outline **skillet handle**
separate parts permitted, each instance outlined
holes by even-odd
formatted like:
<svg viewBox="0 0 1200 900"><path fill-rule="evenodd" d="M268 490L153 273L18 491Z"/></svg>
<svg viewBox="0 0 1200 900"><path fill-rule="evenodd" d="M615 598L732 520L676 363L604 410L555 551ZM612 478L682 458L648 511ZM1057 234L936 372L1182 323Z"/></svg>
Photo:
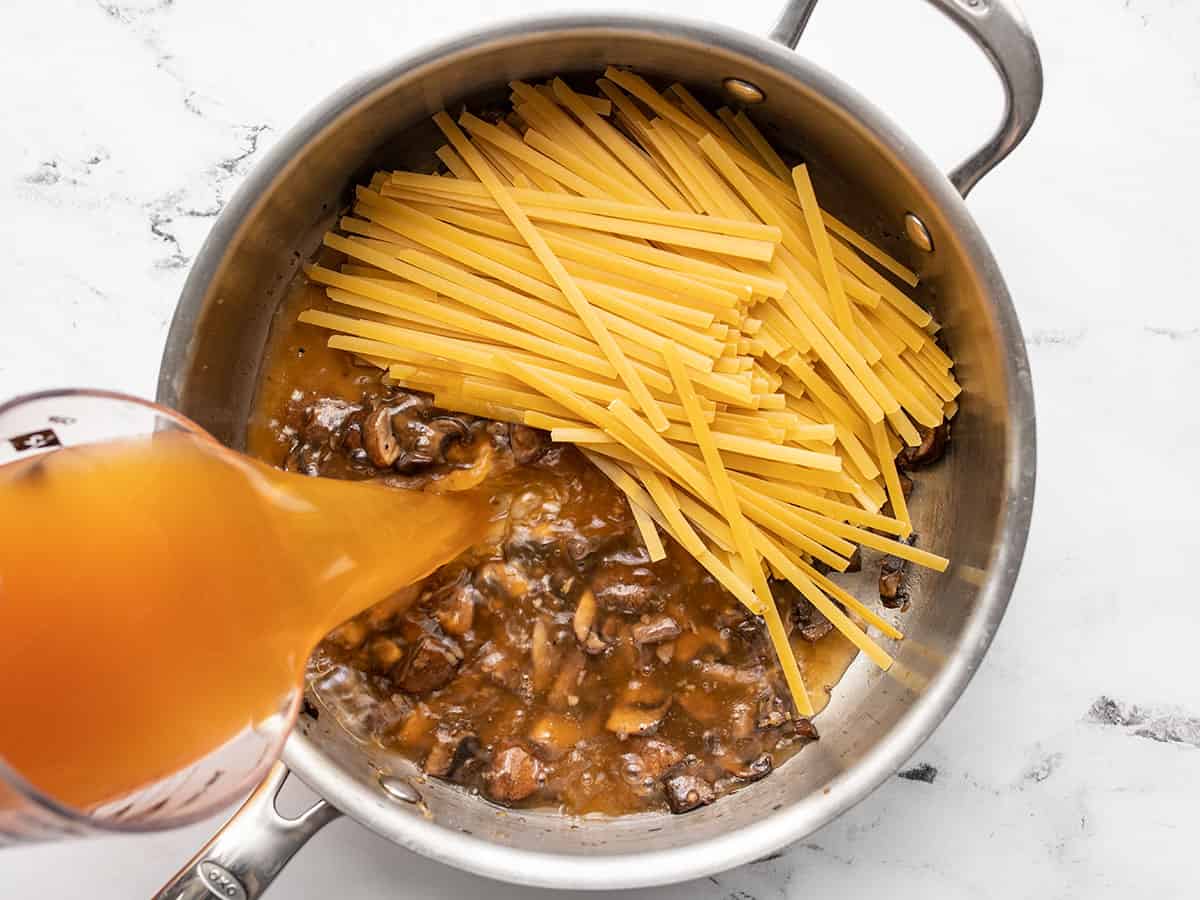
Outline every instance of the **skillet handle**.
<svg viewBox="0 0 1200 900"><path fill-rule="evenodd" d="M1039 109L1043 91L1043 70L1037 46L1022 14L1013 0L927 0L967 33L989 59L1001 80L1005 98L1004 116L997 130L979 150L950 172L948 178L964 198L980 179L998 164L1019 144L1031 127ZM771 39L795 49L818 0L790 0L770 34Z"/></svg>
<svg viewBox="0 0 1200 900"><path fill-rule="evenodd" d="M266 778L218 833L155 896L155 900L255 900L260 897L291 858L317 831L341 814L322 799L295 819L286 819L276 810L276 799L290 772L284 763L277 762Z"/></svg>

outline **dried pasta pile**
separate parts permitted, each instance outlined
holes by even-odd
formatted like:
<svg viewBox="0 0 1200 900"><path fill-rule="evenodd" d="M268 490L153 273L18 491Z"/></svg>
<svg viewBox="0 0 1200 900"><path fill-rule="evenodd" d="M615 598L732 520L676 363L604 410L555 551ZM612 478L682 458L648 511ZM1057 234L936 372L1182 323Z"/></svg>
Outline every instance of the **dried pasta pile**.
<svg viewBox="0 0 1200 900"><path fill-rule="evenodd" d="M490 122L465 111L456 122L443 111L434 120L449 142L437 151L443 173L379 172L324 243L349 259L338 270L314 265L305 270L346 313L308 310L301 320L334 331L328 343L381 367L398 383L434 394L439 407L549 430L555 440L575 443L626 494L652 558L664 555L659 529L676 540L751 611L763 616L800 714L812 708L768 585L767 574L788 580L871 659L886 669L892 660L858 623L897 639L900 632L818 570L817 563L842 572L858 544L943 572L948 561L904 542L912 528L894 457L955 413L958 388L930 315L903 292L918 283L914 273L819 207L805 165L789 169L744 113L721 109L714 116L678 83L661 93L636 74L611 68L597 81L602 97L578 93L560 79L541 85L512 82L511 112Z"/></svg>

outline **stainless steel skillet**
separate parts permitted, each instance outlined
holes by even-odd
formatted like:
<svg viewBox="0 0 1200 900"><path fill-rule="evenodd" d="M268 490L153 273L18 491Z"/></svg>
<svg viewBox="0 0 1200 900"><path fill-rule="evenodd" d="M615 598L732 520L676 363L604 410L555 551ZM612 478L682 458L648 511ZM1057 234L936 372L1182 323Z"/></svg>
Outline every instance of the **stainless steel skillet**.
<svg viewBox="0 0 1200 900"><path fill-rule="evenodd" d="M806 158L844 204L834 210L886 242L922 275L926 301L943 321L965 390L950 455L924 478L914 512L923 540L954 560L948 573L916 582L895 669L886 676L856 662L820 719L822 739L764 780L717 804L683 816L649 815L612 820L573 820L548 811L504 811L444 784L420 781L405 763L355 743L330 722L303 717L280 766L231 821L161 893L167 898L257 898L300 845L340 812L402 846L454 866L503 880L557 888L619 888L668 883L703 876L762 856L810 833L860 801L904 762L945 716L982 660L1009 600L1023 552L1032 507L1035 461L1034 413L1029 369L1019 326L999 269L962 198L1025 136L1041 101L1041 67L1034 42L1011 0L930 0L983 48L1004 82L1006 105L1001 125L983 147L947 177L880 111L830 74L793 53L815 1L793 0L768 40L716 26L645 17L573 16L527 21L458 38L365 77L325 101L271 150L220 216L194 265L176 309L161 367L158 400L184 412L231 446L241 447L272 315L299 262L314 250L350 186L381 164L400 166L426 158L437 141L427 120L435 110L500 94L509 79L602 70L608 64L630 65L646 75L681 81L703 96L746 105L776 143ZM325 799L298 820L285 820L274 809L274 797L289 768Z"/></svg>

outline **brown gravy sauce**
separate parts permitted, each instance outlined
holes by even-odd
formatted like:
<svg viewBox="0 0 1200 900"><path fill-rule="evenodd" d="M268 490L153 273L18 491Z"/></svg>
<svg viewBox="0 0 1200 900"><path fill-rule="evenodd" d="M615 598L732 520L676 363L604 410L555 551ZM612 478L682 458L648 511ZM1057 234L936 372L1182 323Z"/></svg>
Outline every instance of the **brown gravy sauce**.
<svg viewBox="0 0 1200 900"><path fill-rule="evenodd" d="M688 811L765 776L818 736L812 722L795 716L763 627L668 537L668 559L649 563L622 495L575 450L530 430L434 409L426 396L384 385L379 372L325 346L325 333L295 321L305 307L332 307L321 289L298 277L276 316L247 438L247 452L271 464L333 478L386 478L401 487L441 490L478 482L489 492L496 518L487 540L416 586L346 623L324 640L309 663L309 687L354 737L404 754L425 770L507 806L555 806L570 814ZM776 595L816 709L823 709L857 651L787 585L775 584ZM368 450L368 432L390 422L402 455L387 468Z"/></svg>

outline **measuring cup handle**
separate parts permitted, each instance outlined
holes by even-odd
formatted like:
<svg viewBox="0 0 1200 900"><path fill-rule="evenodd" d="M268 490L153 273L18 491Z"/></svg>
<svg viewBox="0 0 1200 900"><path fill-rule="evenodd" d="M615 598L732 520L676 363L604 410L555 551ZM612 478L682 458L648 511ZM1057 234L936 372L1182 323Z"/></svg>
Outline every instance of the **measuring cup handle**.
<svg viewBox="0 0 1200 900"><path fill-rule="evenodd" d="M294 820L285 818L276 809L276 798L291 771L281 762L277 762L267 777L216 835L155 895L155 900L211 900L215 897L230 900L253 900L260 897L291 858L317 831L341 814L322 799Z"/></svg>
<svg viewBox="0 0 1200 900"><path fill-rule="evenodd" d="M1036 119L1043 93L1043 70L1036 43L1022 14L1013 0L927 0L969 35L991 62L1002 83L1005 100L1004 114L998 128L983 146L949 173L949 179L964 198L978 181L1005 158L1022 140ZM795 49L818 0L790 0L770 34L771 39Z"/></svg>

